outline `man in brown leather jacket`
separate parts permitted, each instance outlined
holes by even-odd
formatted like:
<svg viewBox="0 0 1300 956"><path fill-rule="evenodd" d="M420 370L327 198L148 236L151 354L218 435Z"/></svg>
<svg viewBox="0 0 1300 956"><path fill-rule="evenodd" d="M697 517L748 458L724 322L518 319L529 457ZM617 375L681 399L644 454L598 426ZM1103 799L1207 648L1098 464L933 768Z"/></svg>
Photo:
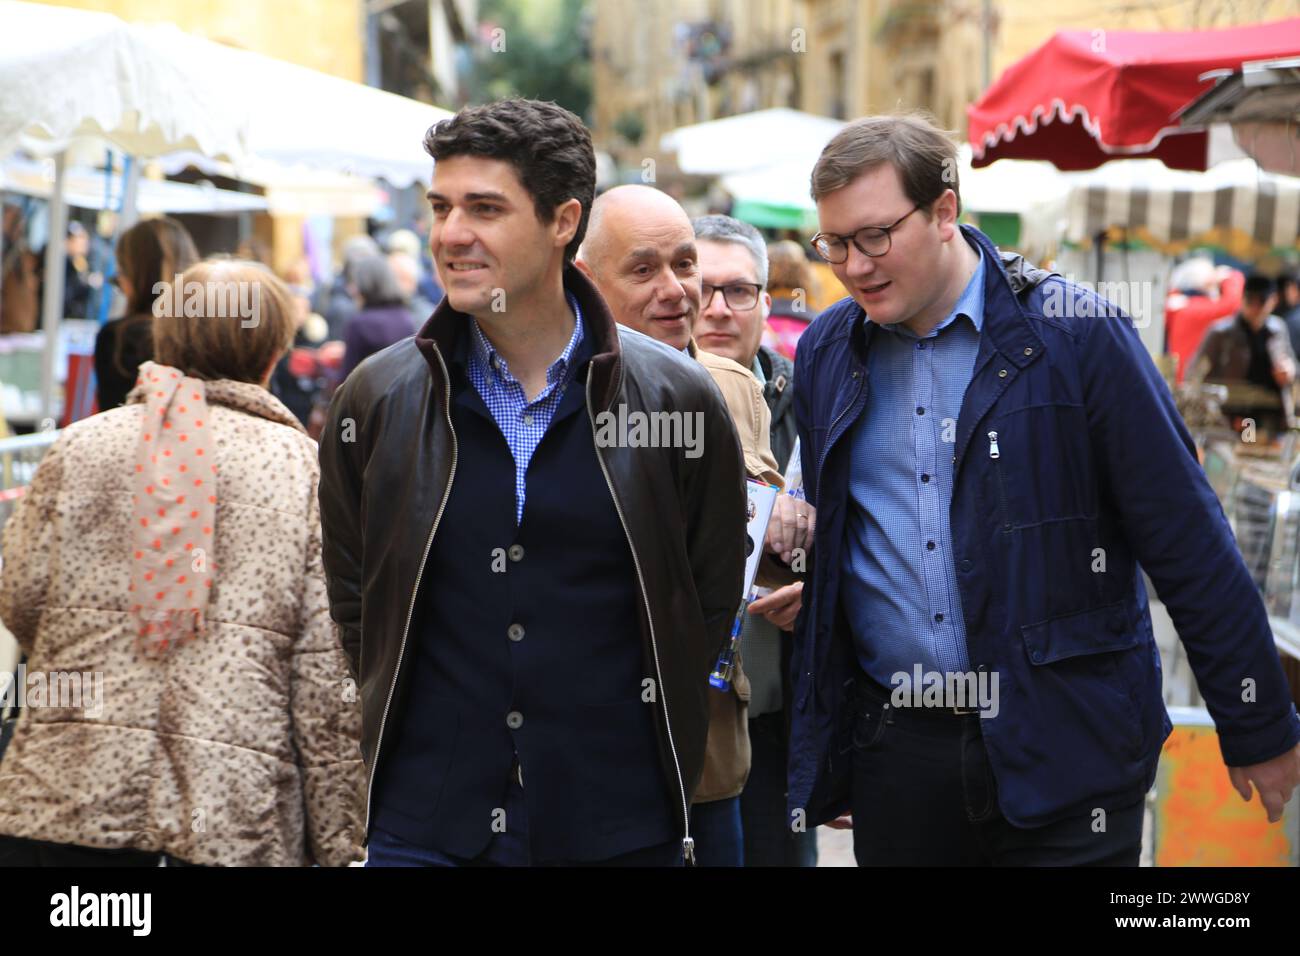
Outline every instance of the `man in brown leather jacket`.
<svg viewBox="0 0 1300 956"><path fill-rule="evenodd" d="M321 504L331 612L357 677L363 705L362 749L369 773L367 824L371 865L669 864L694 860L688 807L701 775L709 717L706 678L736 611L743 573L745 506L742 453L720 397L699 365L645 336L617 327L597 289L570 263L585 231L594 189L594 155L589 134L576 116L552 104L512 99L466 110L430 129L424 145L433 158L431 251L447 298L419 332L364 361L336 393L321 441ZM666 413L676 427L666 441L663 432L606 427Z"/></svg>

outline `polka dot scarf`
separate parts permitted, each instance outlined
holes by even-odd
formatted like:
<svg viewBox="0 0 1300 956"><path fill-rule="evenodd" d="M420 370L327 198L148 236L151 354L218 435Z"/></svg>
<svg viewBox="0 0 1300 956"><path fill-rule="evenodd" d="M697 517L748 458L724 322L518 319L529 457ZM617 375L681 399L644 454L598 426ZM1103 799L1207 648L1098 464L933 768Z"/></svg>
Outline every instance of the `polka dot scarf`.
<svg viewBox="0 0 1300 956"><path fill-rule="evenodd" d="M148 361L141 366L137 387L144 386L145 413L136 451L133 481L134 517L131 584L132 606L141 642L150 649L161 651L203 635L205 612L212 583L216 477L217 472L204 382L167 366Z"/></svg>

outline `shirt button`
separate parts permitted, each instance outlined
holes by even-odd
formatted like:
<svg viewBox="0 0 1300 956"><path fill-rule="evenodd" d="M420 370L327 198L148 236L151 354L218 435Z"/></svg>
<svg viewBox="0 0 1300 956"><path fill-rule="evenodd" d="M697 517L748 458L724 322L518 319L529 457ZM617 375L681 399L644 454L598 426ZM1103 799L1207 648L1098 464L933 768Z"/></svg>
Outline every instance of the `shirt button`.
<svg viewBox="0 0 1300 956"><path fill-rule="evenodd" d="M1007 377L1008 373L1006 369L1001 369L998 373L999 378L1003 378Z"/></svg>
<svg viewBox="0 0 1300 956"><path fill-rule="evenodd" d="M934 620L937 622L941 622L944 620L944 616L942 612L934 614Z"/></svg>
<svg viewBox="0 0 1300 956"><path fill-rule="evenodd" d="M922 483L929 483L931 475L927 474L923 474L920 476Z"/></svg>
<svg viewBox="0 0 1300 956"><path fill-rule="evenodd" d="M1031 356L1034 350L1030 347L1026 347L1023 354L1026 356Z"/></svg>
<svg viewBox="0 0 1300 956"><path fill-rule="evenodd" d="M530 414L525 414L523 417L523 424L526 426L531 426L533 423L533 416Z"/></svg>
<svg viewBox="0 0 1300 956"><path fill-rule="evenodd" d="M516 623L509 626L507 631L507 635L510 640L514 642L522 641L526 630L520 625Z"/></svg>
<svg viewBox="0 0 1300 956"><path fill-rule="evenodd" d="M520 562L524 556L524 549L521 545L515 544L508 549L508 557L513 562Z"/></svg>
<svg viewBox="0 0 1300 956"><path fill-rule="evenodd" d="M926 546L927 550L933 551L936 547L935 541L927 541Z"/></svg>
<svg viewBox="0 0 1300 956"><path fill-rule="evenodd" d="M925 411L924 407L916 407L916 413L919 415L924 415Z"/></svg>
<svg viewBox="0 0 1300 956"><path fill-rule="evenodd" d="M917 345L918 350L924 350L925 346L925 342L918 342Z"/></svg>
<svg viewBox="0 0 1300 956"><path fill-rule="evenodd" d="M522 725L523 721L523 717L521 713L517 711L511 711L507 716L507 725L510 729L515 730L519 729Z"/></svg>

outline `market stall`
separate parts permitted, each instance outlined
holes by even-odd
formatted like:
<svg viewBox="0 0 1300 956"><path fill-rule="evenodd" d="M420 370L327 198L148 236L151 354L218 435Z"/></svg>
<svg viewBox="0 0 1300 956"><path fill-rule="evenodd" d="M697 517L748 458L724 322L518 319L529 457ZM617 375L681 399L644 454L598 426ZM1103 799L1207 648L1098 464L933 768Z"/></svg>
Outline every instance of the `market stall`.
<svg viewBox="0 0 1300 956"><path fill-rule="evenodd" d="M1007 69L967 111L976 167L1004 158L1047 159L1063 170L1087 170L1117 158L1151 157L1174 169L1205 170L1209 164L1209 138L1205 129L1188 129L1174 115L1208 87L1210 71L1239 69L1243 62L1300 55L1300 17L1287 20L1214 30L1170 31L1067 30L1056 33L1048 42Z"/></svg>
<svg viewBox="0 0 1300 956"><path fill-rule="evenodd" d="M843 121L786 108L775 108L740 114L681 127L663 135L659 144L662 151L675 154L678 170L689 175L720 176L777 165L789 160L804 161L809 169L827 143L846 125Z"/></svg>
<svg viewBox="0 0 1300 956"><path fill-rule="evenodd" d="M274 59L191 36L170 25L133 25L107 14L8 0L0 0L0 160L21 151L32 157L54 157L47 234L61 237L66 229L67 152L88 139L120 150L135 161L126 162L119 229L131 223L139 210L140 160L182 152L229 163L236 176L249 175L284 183L318 171L356 181L378 177L400 187L428 177L432 162L421 148L427 127L451 115L445 110ZM44 298L40 330L46 337L41 379L41 418L49 419L57 412L56 345L62 312L62 288L56 283ZM63 275L63 242L48 242L44 275ZM283 195L303 209L302 193L286 187Z"/></svg>
<svg viewBox="0 0 1300 956"><path fill-rule="evenodd" d="M1244 62L1238 71L1222 71L1214 86L1179 112L1178 121L1185 127L1198 128L1213 124L1228 123L1231 127L1236 144L1268 171L1300 177L1300 41L1298 39L1296 55L1283 59Z"/></svg>
<svg viewBox="0 0 1300 956"><path fill-rule="evenodd" d="M1252 160L1245 158L1222 163L1203 173L1170 170L1155 159L1117 161L1088 172L1068 174L1062 231L1063 247L1057 259L1058 271L1089 283L1130 312L1149 351L1156 357L1165 352L1164 307L1167 283L1177 257L1195 249L1214 249L1240 260L1254 261L1272 254L1288 254L1300 249L1300 179L1264 172Z"/></svg>

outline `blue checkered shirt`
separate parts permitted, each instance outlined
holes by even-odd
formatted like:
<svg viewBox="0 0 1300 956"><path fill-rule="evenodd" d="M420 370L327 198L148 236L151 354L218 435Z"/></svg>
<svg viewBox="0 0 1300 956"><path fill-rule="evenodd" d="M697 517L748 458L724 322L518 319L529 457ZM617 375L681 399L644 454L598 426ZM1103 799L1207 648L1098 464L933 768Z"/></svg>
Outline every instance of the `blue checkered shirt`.
<svg viewBox="0 0 1300 956"><path fill-rule="evenodd" d="M956 424L978 352L982 323L985 266L982 255L979 266L947 318L922 339L900 325L877 326L868 351L868 404L851 432L850 504L846 542L850 573L845 578L844 603L860 664L869 676L887 687L894 672L909 673L918 661L925 671L960 672L969 670L966 635L955 570L949 517L952 494Z"/></svg>
<svg viewBox="0 0 1300 956"><path fill-rule="evenodd" d="M568 301L575 316L575 327L567 346L547 370L547 384L535 399L528 401L523 386L510 372L506 361L497 352L473 318L469 320L473 330L467 375L497 424L511 451L515 463L516 525L522 523L526 491L526 474L530 460L546 431L567 387L576 373L571 358L585 334L580 308L575 298L569 294Z"/></svg>

